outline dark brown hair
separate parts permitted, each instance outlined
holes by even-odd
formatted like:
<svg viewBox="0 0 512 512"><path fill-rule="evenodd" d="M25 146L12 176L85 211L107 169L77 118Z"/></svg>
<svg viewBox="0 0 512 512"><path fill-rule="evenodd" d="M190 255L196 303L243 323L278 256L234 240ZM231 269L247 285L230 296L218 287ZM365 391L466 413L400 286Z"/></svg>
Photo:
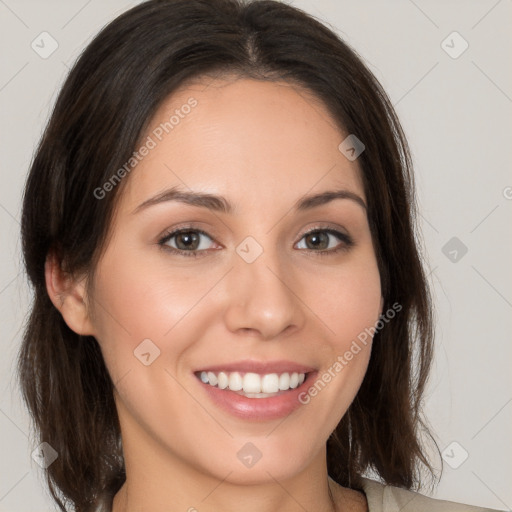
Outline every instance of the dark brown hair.
<svg viewBox="0 0 512 512"><path fill-rule="evenodd" d="M207 0L149 0L129 10L104 27L82 53L66 79L34 157L25 187L22 217L22 246L27 273L35 294L18 359L18 379L40 442L48 442L60 455L46 470L48 487L62 511L70 504L78 512L109 502L125 480L119 425L113 395L113 385L95 337L78 335L69 328L47 294L44 271L46 256L54 252L63 269L73 275L92 275L108 240L109 226L123 182L99 201L94 194L131 156L146 126L164 99L189 79L231 75L262 80L283 80L303 88L322 100L339 126L365 143L365 150L358 158L368 204L368 217L379 267L385 311L397 302L403 309L375 335L368 370L357 396L327 442L328 474L342 486L361 490L361 476L366 471L375 472L386 483L410 489L419 487L424 468L431 477L436 475L425 453L421 434L427 434L437 448L422 415L422 399L433 355L432 305L416 239L414 190L410 152L400 124L385 91L355 52L332 31L304 11L277 1Z"/></svg>

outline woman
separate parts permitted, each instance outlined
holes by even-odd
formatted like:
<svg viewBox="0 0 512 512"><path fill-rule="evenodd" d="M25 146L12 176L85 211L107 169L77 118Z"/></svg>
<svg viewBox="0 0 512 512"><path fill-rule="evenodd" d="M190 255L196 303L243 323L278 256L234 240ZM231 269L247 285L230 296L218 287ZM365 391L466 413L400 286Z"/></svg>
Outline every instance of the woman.
<svg viewBox="0 0 512 512"><path fill-rule="evenodd" d="M419 409L432 358L432 315L428 290L414 236L414 195L409 152L400 124L383 89L354 52L331 31L298 9L273 1L244 3L233 0L149 0L124 13L100 32L77 61L64 85L31 167L25 191L22 221L23 251L35 298L19 358L20 384L43 448L49 488L61 510L131 512L137 510L277 510L472 510L480 508L434 500L418 494L423 471L437 478L419 436L429 432ZM384 483L366 477L372 470Z"/></svg>

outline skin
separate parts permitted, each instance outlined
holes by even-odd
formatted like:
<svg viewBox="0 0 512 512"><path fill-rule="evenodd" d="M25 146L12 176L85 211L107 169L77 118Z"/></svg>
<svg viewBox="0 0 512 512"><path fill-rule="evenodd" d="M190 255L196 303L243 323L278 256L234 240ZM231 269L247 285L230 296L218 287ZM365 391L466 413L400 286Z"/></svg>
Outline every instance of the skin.
<svg viewBox="0 0 512 512"><path fill-rule="evenodd" d="M339 199L298 214L292 207L303 195L338 189L349 190L366 201L357 160L350 162L337 148L345 136L322 103L306 91L285 83L226 78L188 85L172 94L160 107L142 140L192 96L199 102L131 172L124 186L111 228L113 234L98 265L93 282L65 277L53 257L46 260L47 291L69 326L79 333L97 338L115 387L115 401L121 425L127 480L114 499L114 512L154 511L236 511L243 502L245 512L367 510L365 494L341 487L327 476L325 443L358 391L369 362L371 340L317 396L283 420L249 421L231 416L209 401L192 371L213 364L248 359L265 360L286 359L318 368L321 376L366 328L374 325L382 311L380 278L365 208L352 199ZM236 215L170 201L132 213L137 206L171 186L222 195L234 205ZM164 234L190 222L204 230L198 258L170 254L157 244ZM335 249L345 242L327 233L325 245L317 249L303 234L319 225L350 234L355 245L337 253L318 255L320 249ZM148 337L160 349L160 355L147 367L134 356L134 349ZM264 252L249 264L235 250L248 235L255 239ZM254 466L248 469L237 459L237 452L249 441L263 454ZM182 249L177 236L166 244Z"/></svg>

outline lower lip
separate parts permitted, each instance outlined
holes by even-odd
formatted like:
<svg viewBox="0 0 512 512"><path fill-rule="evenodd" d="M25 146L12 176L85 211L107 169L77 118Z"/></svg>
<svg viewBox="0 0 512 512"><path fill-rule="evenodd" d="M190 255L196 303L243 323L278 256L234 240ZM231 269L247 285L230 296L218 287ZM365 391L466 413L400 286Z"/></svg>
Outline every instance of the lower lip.
<svg viewBox="0 0 512 512"><path fill-rule="evenodd" d="M314 379L318 372L310 372L306 377L303 383L295 389L290 389L277 396L264 398L249 398L227 389L222 389L204 383L194 375L194 377L214 403L219 407L230 414L239 418L255 421L260 420L264 421L278 419L287 416L304 404L299 401L299 395L307 390L311 383Z"/></svg>

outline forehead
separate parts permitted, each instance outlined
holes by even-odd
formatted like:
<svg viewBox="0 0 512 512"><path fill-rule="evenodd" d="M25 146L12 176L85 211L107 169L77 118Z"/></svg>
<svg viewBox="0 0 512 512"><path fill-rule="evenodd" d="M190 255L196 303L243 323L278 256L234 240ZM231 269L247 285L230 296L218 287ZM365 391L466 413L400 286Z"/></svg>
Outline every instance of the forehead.
<svg viewBox="0 0 512 512"><path fill-rule="evenodd" d="M145 146L149 148L130 174L122 202L126 208L132 208L151 195L173 186L213 193L218 193L230 198L236 206L243 197L244 204L265 207L276 206L276 200L290 202L307 193L332 187L349 189L365 199L357 161L349 161L337 148L347 135L342 131L323 103L310 92L286 82L273 82L239 78L236 79L198 80L174 92L160 106L140 140L140 147Z"/></svg>

